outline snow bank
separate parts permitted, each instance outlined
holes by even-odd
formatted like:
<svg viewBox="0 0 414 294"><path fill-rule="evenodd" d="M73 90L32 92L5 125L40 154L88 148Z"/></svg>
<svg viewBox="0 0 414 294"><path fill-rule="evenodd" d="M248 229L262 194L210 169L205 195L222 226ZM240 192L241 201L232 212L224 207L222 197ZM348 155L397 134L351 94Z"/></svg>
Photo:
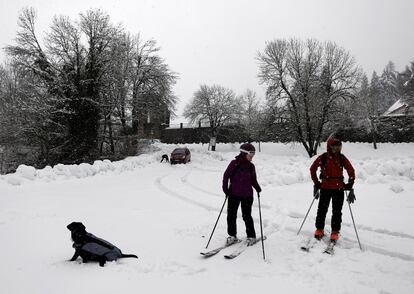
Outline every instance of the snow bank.
<svg viewBox="0 0 414 294"><path fill-rule="evenodd" d="M344 154L350 159L356 171L357 182L392 184L396 182L409 182L414 181L414 143L394 144L380 144L378 150L373 150L371 144L363 143L345 143L343 149ZM10 185L21 185L25 183L38 180L46 182L54 181L58 179L84 178L107 173L121 173L130 171L150 165L159 163L162 154L170 154L173 149L182 145L157 143L147 150L149 153L127 158L121 161L113 162L106 160L98 160L91 164L84 163L77 165L67 165L59 164L53 167L48 166L42 169L36 169L30 166L20 165L14 174L5 175L0 178ZM275 186L292 185L310 181L309 168L315 158L310 159L302 146L298 144L261 143L261 150L254 159L261 182L264 186L271 185ZM216 152L208 151L208 144L188 144L187 146L192 153L192 164L202 169L207 161L218 171L223 171L227 165L239 152L239 144L218 144ZM390 188L395 192L405 188ZM326 146L322 145L319 150L325 150ZM259 146L255 144L258 151Z"/></svg>

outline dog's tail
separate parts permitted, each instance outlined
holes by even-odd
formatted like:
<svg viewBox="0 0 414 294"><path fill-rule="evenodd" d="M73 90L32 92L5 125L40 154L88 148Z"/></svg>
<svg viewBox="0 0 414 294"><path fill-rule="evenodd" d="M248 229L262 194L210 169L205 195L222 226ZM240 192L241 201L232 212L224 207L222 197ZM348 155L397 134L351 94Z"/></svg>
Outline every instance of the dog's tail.
<svg viewBox="0 0 414 294"><path fill-rule="evenodd" d="M139 257L133 254L123 254L122 253L121 258L137 258Z"/></svg>

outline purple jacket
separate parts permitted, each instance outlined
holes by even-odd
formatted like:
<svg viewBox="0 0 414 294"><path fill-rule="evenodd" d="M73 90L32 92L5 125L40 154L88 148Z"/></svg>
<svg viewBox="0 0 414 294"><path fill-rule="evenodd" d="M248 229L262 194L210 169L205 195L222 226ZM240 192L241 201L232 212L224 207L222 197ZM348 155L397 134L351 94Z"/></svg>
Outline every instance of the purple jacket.
<svg viewBox="0 0 414 294"><path fill-rule="evenodd" d="M231 161L226 170L223 176L223 186L222 184L223 191L226 195L230 194L237 197L253 197L253 191L252 187L254 187L257 192L261 192L261 189L257 181L255 168L254 164L247 160L243 158L240 155L236 157L236 159ZM227 185L230 179L230 187Z"/></svg>

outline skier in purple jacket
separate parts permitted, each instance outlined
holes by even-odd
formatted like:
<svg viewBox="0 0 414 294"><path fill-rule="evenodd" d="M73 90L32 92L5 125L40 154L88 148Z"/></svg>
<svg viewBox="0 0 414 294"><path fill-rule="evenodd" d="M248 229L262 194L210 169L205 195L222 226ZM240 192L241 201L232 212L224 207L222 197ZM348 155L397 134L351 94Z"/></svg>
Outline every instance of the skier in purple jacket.
<svg viewBox="0 0 414 294"><path fill-rule="evenodd" d="M255 147L249 143L241 144L240 150L240 154L233 160L229 164L223 176L223 191L228 198L227 217L227 231L229 236L227 239L227 244L231 244L238 241L237 234L237 228L236 223L238 207L241 203L242 216L246 226L247 242L248 245L253 245L256 241L256 236L253 219L251 215L253 200L253 186L258 193L261 193L261 188L257 181L255 167L253 163L251 162L255 153Z"/></svg>

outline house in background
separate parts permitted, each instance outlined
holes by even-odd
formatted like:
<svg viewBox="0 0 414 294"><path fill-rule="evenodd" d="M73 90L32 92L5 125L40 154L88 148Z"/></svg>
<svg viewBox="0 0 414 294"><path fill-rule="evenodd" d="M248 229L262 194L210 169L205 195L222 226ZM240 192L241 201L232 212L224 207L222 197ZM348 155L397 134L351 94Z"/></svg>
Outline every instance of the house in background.
<svg viewBox="0 0 414 294"><path fill-rule="evenodd" d="M376 128L378 132L379 137L381 142L393 142L397 143L402 142L414 142L414 104L410 103L409 100L399 99L386 111L378 117L376 124Z"/></svg>
<svg viewBox="0 0 414 294"><path fill-rule="evenodd" d="M390 108L381 115L381 117L387 117L392 116L394 117L399 116L403 116L414 115L414 106L406 102L402 99L401 98L395 102Z"/></svg>

